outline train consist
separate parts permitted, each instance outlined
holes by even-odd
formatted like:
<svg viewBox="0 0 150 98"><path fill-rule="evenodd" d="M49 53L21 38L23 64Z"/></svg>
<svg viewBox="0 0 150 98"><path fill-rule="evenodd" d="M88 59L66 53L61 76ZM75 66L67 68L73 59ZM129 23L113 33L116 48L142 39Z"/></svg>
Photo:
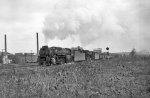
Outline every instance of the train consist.
<svg viewBox="0 0 150 98"><path fill-rule="evenodd" d="M76 62L90 60L98 60L104 58L104 55L101 54L97 52L86 50L82 49L81 47L73 48L70 49L70 48L53 47L44 46L40 49L39 54L38 61L39 65L54 65L67 63L72 62Z"/></svg>

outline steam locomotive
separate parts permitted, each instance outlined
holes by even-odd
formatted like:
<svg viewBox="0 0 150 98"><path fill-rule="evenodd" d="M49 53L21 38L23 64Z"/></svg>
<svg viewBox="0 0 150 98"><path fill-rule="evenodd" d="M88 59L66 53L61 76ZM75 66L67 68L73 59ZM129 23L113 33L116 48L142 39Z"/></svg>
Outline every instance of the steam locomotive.
<svg viewBox="0 0 150 98"><path fill-rule="evenodd" d="M78 46L77 48L73 48L69 49L71 48L54 47L43 46L40 50L39 53L38 61L39 65L55 65L67 63L72 62L76 62L88 60L96 60L101 59L101 55L99 53L92 51L87 50L83 50L82 48Z"/></svg>

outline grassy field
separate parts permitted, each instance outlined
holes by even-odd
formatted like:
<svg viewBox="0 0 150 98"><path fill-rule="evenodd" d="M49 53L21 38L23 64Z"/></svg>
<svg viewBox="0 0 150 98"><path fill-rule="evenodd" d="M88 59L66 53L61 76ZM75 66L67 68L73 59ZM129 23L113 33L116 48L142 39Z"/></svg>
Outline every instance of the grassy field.
<svg viewBox="0 0 150 98"><path fill-rule="evenodd" d="M150 98L150 59L148 58L120 58L118 59L104 60L88 62L82 62L53 66L45 67L47 66L37 66L36 64L22 65L1 65L0 68L0 98Z"/></svg>

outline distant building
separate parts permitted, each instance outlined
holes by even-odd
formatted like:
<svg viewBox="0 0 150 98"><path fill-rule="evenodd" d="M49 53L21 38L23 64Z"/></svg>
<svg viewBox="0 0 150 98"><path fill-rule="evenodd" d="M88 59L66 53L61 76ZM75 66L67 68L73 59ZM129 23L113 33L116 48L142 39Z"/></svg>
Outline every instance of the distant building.
<svg viewBox="0 0 150 98"><path fill-rule="evenodd" d="M94 49L93 51L98 53L101 54L102 52L102 48L96 48L98 49Z"/></svg>
<svg viewBox="0 0 150 98"><path fill-rule="evenodd" d="M84 49L80 46L76 46L78 47L73 47L70 49L75 50L82 50Z"/></svg>
<svg viewBox="0 0 150 98"><path fill-rule="evenodd" d="M24 54L22 53L15 53L15 56L22 56Z"/></svg>
<svg viewBox="0 0 150 98"><path fill-rule="evenodd" d="M32 53L23 53L25 54L21 53L16 53L14 56L14 63L18 64L31 63L37 62L37 55L34 55L34 53L30 54Z"/></svg>
<svg viewBox="0 0 150 98"><path fill-rule="evenodd" d="M11 54L7 52L0 52L0 63L7 64L8 64L12 62L12 59L10 57L14 54Z"/></svg>
<svg viewBox="0 0 150 98"><path fill-rule="evenodd" d="M3 52L2 54L0 51L0 63L7 64L12 63L19 64L32 63L37 62L37 55L36 55L33 53L15 53L14 55L12 54Z"/></svg>
<svg viewBox="0 0 150 98"><path fill-rule="evenodd" d="M29 56L30 54L30 56L35 54L33 53L25 53L23 54Z"/></svg>
<svg viewBox="0 0 150 98"><path fill-rule="evenodd" d="M3 55L3 64L10 64L12 62L11 58L10 60L6 54L4 57Z"/></svg>

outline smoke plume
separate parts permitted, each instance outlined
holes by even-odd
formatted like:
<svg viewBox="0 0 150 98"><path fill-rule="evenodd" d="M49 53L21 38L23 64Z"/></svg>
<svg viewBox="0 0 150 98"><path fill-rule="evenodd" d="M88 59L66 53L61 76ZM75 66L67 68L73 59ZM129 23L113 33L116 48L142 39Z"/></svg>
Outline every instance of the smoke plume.
<svg viewBox="0 0 150 98"><path fill-rule="evenodd" d="M150 30L149 25L150 27L150 1L148 0L62 0L58 0L53 6L49 13L45 19L43 30L43 34L44 34L46 39L49 40L47 39L53 40L51 39L57 38L61 40L63 40L73 35L78 35L82 46L86 47L101 47L106 45L106 44L111 46L109 47L115 48L119 50L127 50L133 48L139 49L140 50L149 48L150 36L149 32Z"/></svg>

